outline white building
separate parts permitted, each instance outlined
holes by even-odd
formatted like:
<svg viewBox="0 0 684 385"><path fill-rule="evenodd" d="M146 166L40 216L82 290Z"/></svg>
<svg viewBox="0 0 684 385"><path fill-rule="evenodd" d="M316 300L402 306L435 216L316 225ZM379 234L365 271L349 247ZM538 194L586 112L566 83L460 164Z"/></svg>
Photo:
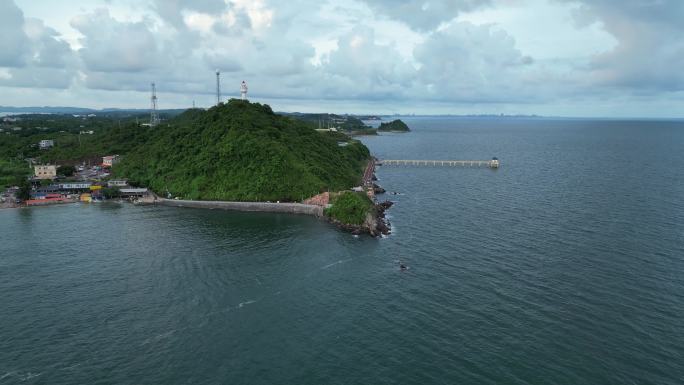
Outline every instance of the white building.
<svg viewBox="0 0 684 385"><path fill-rule="evenodd" d="M128 184L127 180L109 180L107 183L108 187L124 187L128 186Z"/></svg>
<svg viewBox="0 0 684 385"><path fill-rule="evenodd" d="M120 193L122 197L132 198L133 197L137 197L141 198L147 196L148 194L148 189L146 188L123 188L125 189L120 189Z"/></svg>
<svg viewBox="0 0 684 385"><path fill-rule="evenodd" d="M39 142L39 146L41 150L45 150L54 147L54 141L52 140L42 140Z"/></svg>
<svg viewBox="0 0 684 385"><path fill-rule="evenodd" d="M56 178L57 172L57 166L53 165L38 165L34 167L35 179L52 179Z"/></svg>
<svg viewBox="0 0 684 385"><path fill-rule="evenodd" d="M120 156L118 155L110 155L112 156L107 156L103 157L103 161L102 165L105 167L111 167L120 161Z"/></svg>

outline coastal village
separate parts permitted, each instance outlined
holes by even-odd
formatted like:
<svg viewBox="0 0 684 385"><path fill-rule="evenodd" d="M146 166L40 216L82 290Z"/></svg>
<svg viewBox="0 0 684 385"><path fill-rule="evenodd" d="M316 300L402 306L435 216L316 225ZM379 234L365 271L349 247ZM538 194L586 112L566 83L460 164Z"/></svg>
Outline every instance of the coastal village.
<svg viewBox="0 0 684 385"><path fill-rule="evenodd" d="M33 164L34 173L30 178L30 191L26 200L20 199L20 186L12 186L5 190L0 199L0 208L32 207L73 203L99 203L110 199L137 204L159 204L178 207L192 207L205 208L205 203L211 203L213 208L233 209L238 210L298 213L324 217L324 209L331 208L334 197L341 193L323 192L297 203L265 202L209 202L180 200L169 195L167 199L159 197L147 188L130 185L128 180L112 177L111 168L121 160L121 155L114 154L102 157L100 162L94 165L62 166L54 164ZM375 169L378 159L370 158L364 171L360 185L350 189L351 192L367 195L370 201L375 203L377 216L366 219L373 222L356 225L330 220L336 225L355 234L368 231L371 235L389 234L389 224L383 212L391 206L391 202L376 203L376 194L382 194L386 191L376 183ZM41 140L38 144L42 150L54 147L54 140ZM36 160L30 159L32 163Z"/></svg>
<svg viewBox="0 0 684 385"><path fill-rule="evenodd" d="M75 167L71 166L63 168L58 165L50 164L33 164L34 173L30 180L32 187L27 200L23 201L19 198L19 186L11 186L3 193L1 202L4 207L39 206L55 204L81 202L94 203L113 198L134 202L149 197L150 193L148 189L128 185L127 179L117 179L111 178L111 167L120 161L120 155L111 155L102 157L102 162L91 166L83 164ZM39 144L41 148L48 148L54 146L53 140L42 140ZM59 173L64 169L68 170L68 177Z"/></svg>

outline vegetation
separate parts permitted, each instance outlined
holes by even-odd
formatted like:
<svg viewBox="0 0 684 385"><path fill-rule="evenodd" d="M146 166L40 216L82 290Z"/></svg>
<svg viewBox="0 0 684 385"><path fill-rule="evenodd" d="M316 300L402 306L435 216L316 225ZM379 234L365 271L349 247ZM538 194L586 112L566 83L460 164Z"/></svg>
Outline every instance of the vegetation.
<svg viewBox="0 0 684 385"><path fill-rule="evenodd" d="M70 171L69 166L83 163L88 164L100 164L103 155L117 154L124 155L129 151L146 141L150 134L150 128L139 125L134 117L116 119L108 117L87 117L67 115L21 115L16 117L6 118L0 125L0 186L17 185L33 173L33 169L28 165L32 159L37 163L49 163L68 167L61 167L58 174L69 177ZM54 140L54 147L43 151L39 148L38 143L45 139Z"/></svg>
<svg viewBox="0 0 684 385"><path fill-rule="evenodd" d="M307 123L314 128L327 128L332 127L342 132L353 135L377 135L377 131L373 128L367 125L360 119L354 116L347 115L325 114L289 113L291 114L282 113L282 115L289 116Z"/></svg>
<svg viewBox="0 0 684 385"><path fill-rule="evenodd" d="M410 131L409 127L402 121L398 119L391 122L385 123L381 123L378 129L378 131L385 132L389 131L396 132L406 132Z"/></svg>
<svg viewBox="0 0 684 385"><path fill-rule="evenodd" d="M345 146L340 146L334 137L317 132L309 125L297 120L275 114L269 106L237 100L231 100L207 111L189 110L169 122L167 127L155 130L143 145L138 146L124 157L114 168L115 175L135 181L162 195L169 194L187 199L210 200L259 201L298 201L327 190L342 190L358 184L370 151L358 141L351 141Z"/></svg>
<svg viewBox="0 0 684 385"><path fill-rule="evenodd" d="M62 166L58 167L56 171L58 175L66 177L70 177L74 175L76 171L75 167L70 165L68 166Z"/></svg>
<svg viewBox="0 0 684 385"><path fill-rule="evenodd" d="M345 191L332 198L332 207L326 209L325 214L345 224L358 225L363 224L367 216L373 209L373 204L369 197L364 193L358 192Z"/></svg>
<svg viewBox="0 0 684 385"><path fill-rule="evenodd" d="M22 200L29 200L30 198L30 192L32 188L32 186L29 180L25 178L22 178L24 179L18 181L18 184L19 190L16 197Z"/></svg>
<svg viewBox="0 0 684 385"><path fill-rule="evenodd" d="M76 164L101 164L102 156L120 154L123 160L112 169L115 176L129 179L130 185L148 187L162 196L171 195L188 199L254 201L299 201L324 191L340 191L359 184L363 169L370 155L368 149L361 143L340 132L321 133L314 130L314 125L294 118L275 114L269 106L235 100L207 110L191 109L153 128L141 125L138 121L147 121L140 116L118 116L90 117L66 115L23 115L0 124L0 182L4 185L17 185L33 172L27 160L60 165L59 174L69 175ZM54 140L54 148L42 150L37 145L43 139Z"/></svg>
<svg viewBox="0 0 684 385"><path fill-rule="evenodd" d="M113 187L111 188L107 187L102 189L102 194L106 199L119 198L121 195L120 189L117 187Z"/></svg>
<svg viewBox="0 0 684 385"><path fill-rule="evenodd" d="M0 159L0 187L7 186L19 185L21 181L26 179L26 177L32 173L32 169L29 167L27 162L11 159Z"/></svg>

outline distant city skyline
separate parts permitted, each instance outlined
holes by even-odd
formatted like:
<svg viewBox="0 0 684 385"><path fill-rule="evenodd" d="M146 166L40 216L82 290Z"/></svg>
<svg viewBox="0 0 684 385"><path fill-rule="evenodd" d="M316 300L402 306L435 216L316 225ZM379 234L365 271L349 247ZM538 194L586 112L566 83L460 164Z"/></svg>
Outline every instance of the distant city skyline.
<svg viewBox="0 0 684 385"><path fill-rule="evenodd" d="M269 0L122 0L68 1L0 0L0 106L68 106L94 108L148 108L151 82L156 82L160 109L208 107L215 103L215 71L220 69L223 99L240 97L240 82L249 82L249 99L270 104L278 111L396 114L529 114L576 117L684 117L684 2L677 0L400 0L281 1Z"/></svg>

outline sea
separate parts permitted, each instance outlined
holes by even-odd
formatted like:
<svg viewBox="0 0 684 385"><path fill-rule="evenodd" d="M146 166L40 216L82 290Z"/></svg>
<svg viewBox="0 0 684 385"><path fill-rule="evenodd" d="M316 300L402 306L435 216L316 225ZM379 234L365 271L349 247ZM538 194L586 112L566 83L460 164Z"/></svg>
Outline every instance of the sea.
<svg viewBox="0 0 684 385"><path fill-rule="evenodd" d="M468 167L379 166L376 177L388 193L380 197L396 203L388 212L393 234L385 238L355 237L313 217L127 205L119 203L81 204L0 211L0 384L661 384L682 385L684 374L684 121L563 119L410 117L404 119L413 131L360 138L378 159L501 160L500 169Z"/></svg>

